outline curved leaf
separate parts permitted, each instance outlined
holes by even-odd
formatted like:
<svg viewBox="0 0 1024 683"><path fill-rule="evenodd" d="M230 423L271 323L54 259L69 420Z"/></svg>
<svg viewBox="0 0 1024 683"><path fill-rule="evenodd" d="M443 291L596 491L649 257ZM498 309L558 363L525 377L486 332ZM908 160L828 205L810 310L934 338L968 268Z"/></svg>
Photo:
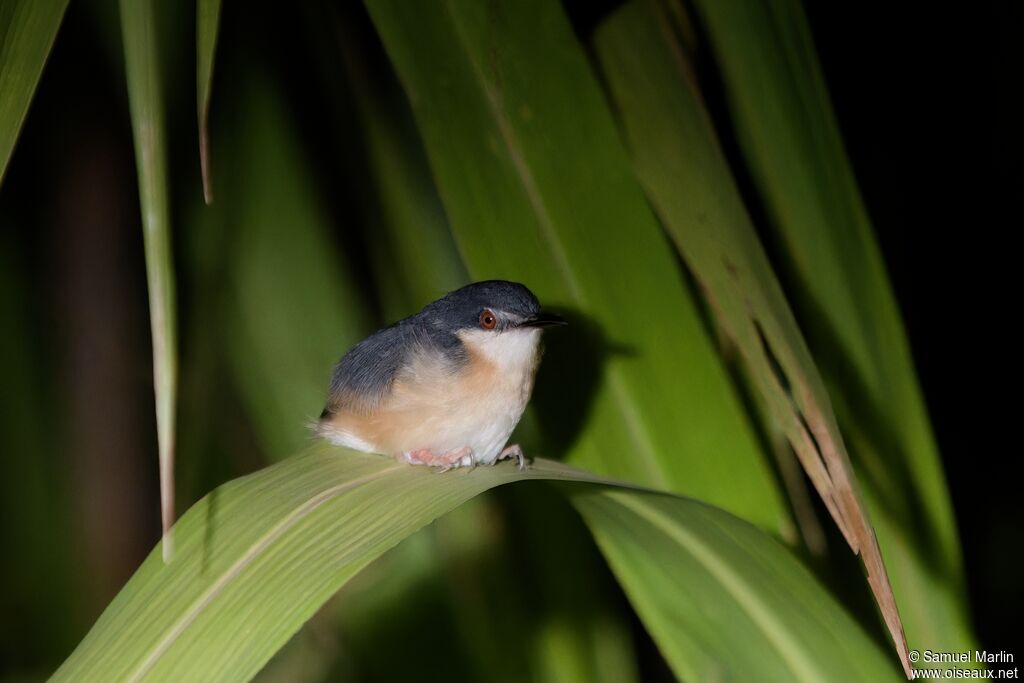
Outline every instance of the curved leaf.
<svg viewBox="0 0 1024 683"><path fill-rule="evenodd" d="M707 33L720 70L739 145L768 214L792 285L792 303L801 319L808 343L827 383L876 526L912 648L949 651L967 650L973 641L964 596L964 578L956 527L940 462L895 298L835 119L806 18L797 0L757 3L726 0L697 0L694 5Z"/></svg>
<svg viewBox="0 0 1024 683"><path fill-rule="evenodd" d="M451 471L443 475L376 456L348 452L321 444L298 456L220 487L192 507L176 524L177 551L171 564L162 563L157 547L54 676L54 681L169 680L248 680L333 593L364 566L417 529L483 491L501 484L529 479L612 485L605 479L553 462L540 460L523 472L510 465ZM792 680L792 660L830 680L849 680L848 671L871 671L871 681L884 679L886 662L855 624L786 550L763 532L729 514L692 501L628 488L611 495L580 489L580 505L618 572L628 574L644 566L649 573L644 581L629 581L631 594L678 673L717 669L735 671L742 680ZM709 638L723 644L704 652L694 652L692 644ZM665 600L662 592L671 588L673 600ZM441 647L447 634L434 634ZM630 558L629 546L643 548ZM643 561L651 553L659 562Z"/></svg>
<svg viewBox="0 0 1024 683"><path fill-rule="evenodd" d="M776 424L782 430L849 545L863 559L872 590L908 676L911 670L901 621L884 563L823 383L744 206L683 52L665 29L667 22L644 4L633 1L604 23L597 35L598 50L634 156L637 173L684 258L692 270L724 331L735 343Z"/></svg>
<svg viewBox="0 0 1024 683"><path fill-rule="evenodd" d="M55 680L138 680L151 677L158 680L243 680L249 678L325 600L367 563L417 529L479 493L498 484L529 478L565 478L582 476L558 464L540 465L522 473L514 467L483 467L442 476L381 457L348 453L320 444L304 454L222 486L198 502L175 526L177 546L173 561L164 565L156 548L56 675Z"/></svg>
<svg viewBox="0 0 1024 683"><path fill-rule="evenodd" d="M613 490L572 495L632 602L680 680L690 681L874 681L899 680L899 675L880 648L862 632L817 581L778 544L756 528L717 509L689 499Z"/></svg>

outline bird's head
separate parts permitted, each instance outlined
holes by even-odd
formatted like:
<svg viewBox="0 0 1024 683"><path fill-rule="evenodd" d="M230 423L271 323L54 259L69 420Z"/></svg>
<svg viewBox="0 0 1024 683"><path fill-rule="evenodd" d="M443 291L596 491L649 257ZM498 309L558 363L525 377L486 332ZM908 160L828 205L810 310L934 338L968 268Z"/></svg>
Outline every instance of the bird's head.
<svg viewBox="0 0 1024 683"><path fill-rule="evenodd" d="M490 280L467 285L428 305L423 311L423 315L432 323L455 333L476 330L498 334L520 330L535 330L567 324L560 316L542 312L536 296L524 285L502 280Z"/></svg>
<svg viewBox="0 0 1024 683"><path fill-rule="evenodd" d="M494 360L504 363L515 363L530 357L535 353L541 330L548 327L566 325L565 321L559 316L543 312L535 295L522 284L500 280L490 280L467 285L428 305L421 313L426 321L459 337L463 342Z"/></svg>

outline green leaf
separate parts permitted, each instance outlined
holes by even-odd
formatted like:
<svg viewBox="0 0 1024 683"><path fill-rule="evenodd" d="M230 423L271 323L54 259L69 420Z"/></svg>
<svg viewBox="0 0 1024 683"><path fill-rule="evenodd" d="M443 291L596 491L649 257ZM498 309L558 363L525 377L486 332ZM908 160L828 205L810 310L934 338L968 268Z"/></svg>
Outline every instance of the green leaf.
<svg viewBox="0 0 1024 683"><path fill-rule="evenodd" d="M793 304L803 323L809 345L827 383L875 524L912 648L955 651L967 649L973 641L966 612L962 567L956 529L939 459L895 299L838 128L803 11L796 0L767 3L695 1L720 69L738 141L768 215L787 268Z"/></svg>
<svg viewBox="0 0 1024 683"><path fill-rule="evenodd" d="M200 158L204 197L207 204L212 203L212 186L209 165L209 133L208 129L209 109L212 87L214 60L218 33L221 5L221 0L198 0L196 7L197 15L196 43L197 47L197 97Z"/></svg>
<svg viewBox="0 0 1024 683"><path fill-rule="evenodd" d="M244 680L251 676L325 600L367 563L423 525L496 484L528 478L581 476L555 463L522 472L513 467L484 467L443 476L378 456L349 453L321 444L297 457L222 486L196 504L175 526L177 546L173 560L165 565L156 548L103 615L75 653L55 676L56 680L134 680L145 675L158 680Z"/></svg>
<svg viewBox="0 0 1024 683"><path fill-rule="evenodd" d="M3 180L10 157L46 60L49 54L69 0L5 0L0 6L0 101L0 185Z"/></svg>
<svg viewBox="0 0 1024 683"><path fill-rule="evenodd" d="M863 633L813 576L777 543L752 526L717 509L689 499L604 489L572 495L630 598L680 681L874 681L899 680L897 672L880 648Z"/></svg>
<svg viewBox="0 0 1024 683"><path fill-rule="evenodd" d="M634 178L598 85L559 5L547 1L479 3L450 1L439 5L369 0L366 4L407 93L459 248L473 279L502 278L526 282L545 304L566 310L574 324L563 334L549 334L535 401L545 443L596 470L698 496L773 530L787 523L778 492L743 411L659 227ZM545 393L545 377L559 378L559 392Z"/></svg>
<svg viewBox="0 0 1024 683"><path fill-rule="evenodd" d="M622 119L639 178L702 289L719 323L737 348L776 425L781 429L853 551L862 556L872 590L909 677L910 667L902 624L875 535L867 514L824 385L749 218L702 101L688 60L652 3L631 2L603 24L596 37L597 50Z"/></svg>
<svg viewBox="0 0 1024 683"><path fill-rule="evenodd" d="M438 474L387 459L319 445L298 456L219 487L182 516L175 528L178 547L170 565L161 561L159 548L154 550L54 677L54 681L163 680L247 680L336 590L373 559L422 526L483 491L501 484L533 478L602 484L602 478L551 461L539 461L523 472L508 464ZM855 624L786 550L764 533L726 513L692 501L628 489L614 495L582 491L581 505L621 574L647 568L646 582L632 581L634 597L650 614L656 636L672 661L695 670L732 670L743 680L790 680L808 671L823 674L819 680L849 680L849 671L870 671L869 681L885 679L885 660ZM710 638L710 653L693 653L692 644ZM656 598L665 587L688 600ZM643 549L629 557L630 546ZM653 553L659 562L642 560Z"/></svg>
<svg viewBox="0 0 1024 683"><path fill-rule="evenodd" d="M170 239L170 218L164 130L164 116L153 0L120 0L121 22L143 226L153 349L154 380L160 468L161 516L165 538L163 546L166 560L172 555L173 547L169 534L174 518L174 447L177 383L175 288Z"/></svg>

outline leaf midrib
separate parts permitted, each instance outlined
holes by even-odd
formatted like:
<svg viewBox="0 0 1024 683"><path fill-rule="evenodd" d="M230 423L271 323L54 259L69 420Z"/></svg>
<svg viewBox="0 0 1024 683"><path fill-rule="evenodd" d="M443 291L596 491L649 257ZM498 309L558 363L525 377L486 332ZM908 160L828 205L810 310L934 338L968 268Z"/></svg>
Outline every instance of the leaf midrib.
<svg viewBox="0 0 1024 683"><path fill-rule="evenodd" d="M746 581L739 575L708 545L653 507L641 502L635 497L624 496L609 493L617 502L646 520L689 551L693 558L705 567L719 582L764 634L767 641L773 645L796 680L811 682L828 679L825 673L818 670L814 663L804 656L798 639L792 634L784 622L777 618L770 607L751 589Z"/></svg>

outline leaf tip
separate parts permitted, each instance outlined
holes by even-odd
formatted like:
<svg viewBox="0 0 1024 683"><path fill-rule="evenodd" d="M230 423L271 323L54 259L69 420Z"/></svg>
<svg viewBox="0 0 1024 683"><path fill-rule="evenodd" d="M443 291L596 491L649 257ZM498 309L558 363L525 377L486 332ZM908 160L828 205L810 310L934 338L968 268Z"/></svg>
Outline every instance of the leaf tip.
<svg viewBox="0 0 1024 683"><path fill-rule="evenodd" d="M165 564L169 563L174 551L173 527L175 519L174 491L175 487L173 468L173 451L165 446L166 450L161 454L160 463L160 487L162 534L162 555Z"/></svg>
<svg viewBox="0 0 1024 683"><path fill-rule="evenodd" d="M213 202L212 186L209 169L209 142L207 118L207 112L204 108L199 117L199 141L200 161L204 201L208 206Z"/></svg>
<svg viewBox="0 0 1024 683"><path fill-rule="evenodd" d="M174 548L174 542L173 529L169 529L164 532L162 540L162 558L165 565L169 564L173 556Z"/></svg>

